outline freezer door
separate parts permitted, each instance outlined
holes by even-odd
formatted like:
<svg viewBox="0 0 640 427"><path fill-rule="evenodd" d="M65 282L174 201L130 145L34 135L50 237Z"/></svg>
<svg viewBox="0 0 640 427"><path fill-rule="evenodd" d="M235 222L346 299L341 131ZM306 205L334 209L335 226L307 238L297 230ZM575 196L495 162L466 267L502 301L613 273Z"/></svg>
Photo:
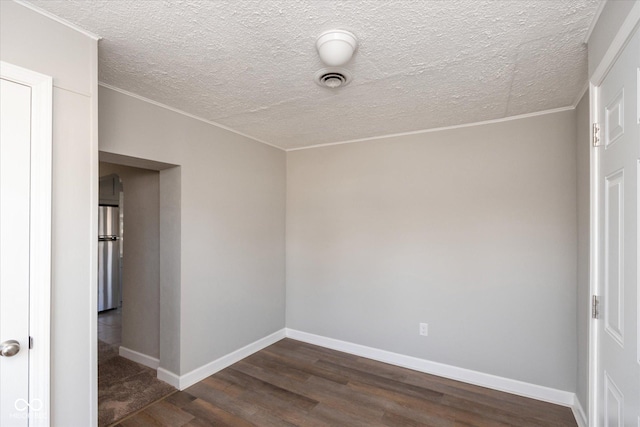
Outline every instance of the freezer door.
<svg viewBox="0 0 640 427"><path fill-rule="evenodd" d="M99 206L99 224L98 233L99 237L106 236L119 236L119 207Z"/></svg>

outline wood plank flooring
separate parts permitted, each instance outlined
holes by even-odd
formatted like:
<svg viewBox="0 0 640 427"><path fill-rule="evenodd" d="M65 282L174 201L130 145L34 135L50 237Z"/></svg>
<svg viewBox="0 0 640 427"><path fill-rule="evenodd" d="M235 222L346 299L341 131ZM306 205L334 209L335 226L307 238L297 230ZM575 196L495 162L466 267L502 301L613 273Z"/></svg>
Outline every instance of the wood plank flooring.
<svg viewBox="0 0 640 427"><path fill-rule="evenodd" d="M181 392L175 393L118 424L122 427L151 426L191 427L214 426L441 426L577 426L571 410L567 408L417 372L288 339L284 339Z"/></svg>

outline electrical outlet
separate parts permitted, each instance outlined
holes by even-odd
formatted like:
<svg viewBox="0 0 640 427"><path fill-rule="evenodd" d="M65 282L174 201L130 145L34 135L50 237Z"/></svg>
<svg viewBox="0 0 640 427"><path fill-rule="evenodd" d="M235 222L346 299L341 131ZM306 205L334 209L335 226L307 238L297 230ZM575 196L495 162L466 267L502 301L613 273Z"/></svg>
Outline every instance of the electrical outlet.
<svg viewBox="0 0 640 427"><path fill-rule="evenodd" d="M428 336L428 324L426 323L420 323L419 326L419 334L423 336Z"/></svg>

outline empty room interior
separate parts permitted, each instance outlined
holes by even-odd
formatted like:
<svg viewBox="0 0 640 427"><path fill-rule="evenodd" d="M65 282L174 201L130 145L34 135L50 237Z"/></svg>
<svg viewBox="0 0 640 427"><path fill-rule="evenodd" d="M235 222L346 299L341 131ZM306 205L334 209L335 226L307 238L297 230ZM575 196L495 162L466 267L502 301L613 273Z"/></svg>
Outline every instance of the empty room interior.
<svg viewBox="0 0 640 427"><path fill-rule="evenodd" d="M6 64L52 77L50 338L45 405L26 404L23 417L6 415L18 404L3 402L2 426L67 426L333 425L338 426L640 426L640 360L637 263L640 46L640 2L631 0L503 1L252 0L124 1L0 1L0 60ZM608 173L609 163L632 158L634 165ZM14 358L2 357L2 375Z"/></svg>

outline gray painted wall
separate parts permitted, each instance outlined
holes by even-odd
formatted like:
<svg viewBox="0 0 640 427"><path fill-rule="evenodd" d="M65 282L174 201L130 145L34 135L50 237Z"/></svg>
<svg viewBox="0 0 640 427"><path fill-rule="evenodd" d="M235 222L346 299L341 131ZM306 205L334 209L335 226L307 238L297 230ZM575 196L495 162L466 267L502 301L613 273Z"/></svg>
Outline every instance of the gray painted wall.
<svg viewBox="0 0 640 427"><path fill-rule="evenodd" d="M160 274L160 236L159 171L151 170L100 162L100 177L114 173L118 175L123 183L124 194L123 213L124 211L123 272L122 346L159 359L159 342Z"/></svg>
<svg viewBox="0 0 640 427"><path fill-rule="evenodd" d="M577 242L577 327L578 337L577 360L577 386L576 393L581 405L587 415L589 411L589 334L590 312L590 153L591 147L589 117L589 96L588 91L576 107L577 179L577 225L578 229Z"/></svg>
<svg viewBox="0 0 640 427"><path fill-rule="evenodd" d="M97 312L89 310L90 304L96 307L97 302L91 300L89 292L96 279L92 266L97 258L96 239L89 231L98 223L92 208L97 203L97 163L97 151L93 143L93 125L92 104L95 100L97 44L94 40L16 3L0 1L0 59L53 77L52 229L51 386L51 426L87 426L92 424L92 416L89 411L91 399L96 399L96 390L90 389L90 380L96 371L96 362L89 357L90 348L96 346L95 331L91 330L92 316L94 320Z"/></svg>
<svg viewBox="0 0 640 427"><path fill-rule="evenodd" d="M505 122L298 151L287 152L287 324L289 328L567 391L576 390L576 134L575 111L567 111ZM418 336L418 322L429 323L429 337Z"/></svg>
<svg viewBox="0 0 640 427"><path fill-rule="evenodd" d="M635 0L602 0L607 1L592 32L588 41L588 60L589 76L591 76L598 66L625 19L636 2Z"/></svg>
<svg viewBox="0 0 640 427"><path fill-rule="evenodd" d="M180 359L177 374L184 374L285 327L285 152L214 126L103 87L99 91L100 131L100 151L180 165L180 242L181 248L180 273ZM160 186L162 194L163 178L161 173Z"/></svg>
<svg viewBox="0 0 640 427"><path fill-rule="evenodd" d="M181 170L180 166L160 170L160 344L160 366L172 372L179 372L181 348L181 307L182 303L181 272L182 249L181 244L181 201L182 197Z"/></svg>

